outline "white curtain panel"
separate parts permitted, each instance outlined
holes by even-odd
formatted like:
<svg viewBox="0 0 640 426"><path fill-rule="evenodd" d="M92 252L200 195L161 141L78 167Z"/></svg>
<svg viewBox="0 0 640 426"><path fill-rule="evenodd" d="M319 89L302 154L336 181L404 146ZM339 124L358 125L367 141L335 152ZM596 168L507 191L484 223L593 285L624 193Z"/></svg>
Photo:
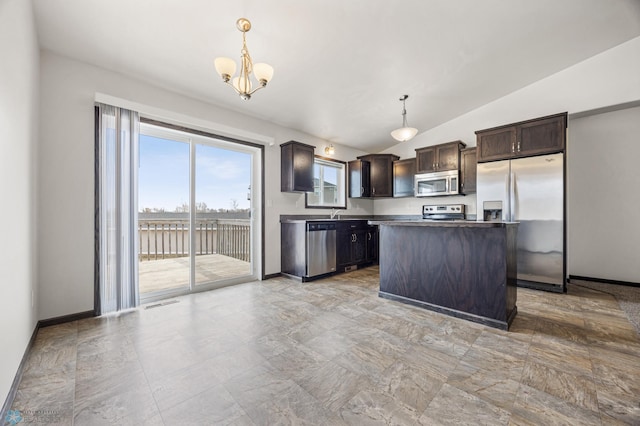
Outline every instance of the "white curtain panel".
<svg viewBox="0 0 640 426"><path fill-rule="evenodd" d="M97 104L98 110L97 183L97 216L98 220L97 229L97 290L96 313L100 315L135 307L139 305L138 274L137 211L137 185L139 126L139 113L104 104Z"/></svg>

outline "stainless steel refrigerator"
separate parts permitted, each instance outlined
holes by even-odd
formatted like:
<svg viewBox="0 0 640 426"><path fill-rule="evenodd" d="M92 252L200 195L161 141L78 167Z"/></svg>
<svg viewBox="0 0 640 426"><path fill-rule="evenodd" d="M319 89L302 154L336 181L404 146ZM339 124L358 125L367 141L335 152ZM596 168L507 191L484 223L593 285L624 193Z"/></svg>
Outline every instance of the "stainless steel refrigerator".
<svg viewBox="0 0 640 426"><path fill-rule="evenodd" d="M565 276L564 177L564 153L477 164L477 220L494 221L510 221L519 222L517 246L517 277L519 286L530 287L561 292L566 291Z"/></svg>

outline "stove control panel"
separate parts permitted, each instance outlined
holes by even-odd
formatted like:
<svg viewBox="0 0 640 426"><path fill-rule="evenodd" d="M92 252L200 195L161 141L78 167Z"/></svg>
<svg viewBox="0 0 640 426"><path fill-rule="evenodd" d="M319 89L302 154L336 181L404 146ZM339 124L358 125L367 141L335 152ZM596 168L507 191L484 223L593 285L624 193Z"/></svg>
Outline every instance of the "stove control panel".
<svg viewBox="0 0 640 426"><path fill-rule="evenodd" d="M422 211L423 215L429 215L456 214L456 215L465 213L465 205L461 204L453 204L449 205L424 205Z"/></svg>

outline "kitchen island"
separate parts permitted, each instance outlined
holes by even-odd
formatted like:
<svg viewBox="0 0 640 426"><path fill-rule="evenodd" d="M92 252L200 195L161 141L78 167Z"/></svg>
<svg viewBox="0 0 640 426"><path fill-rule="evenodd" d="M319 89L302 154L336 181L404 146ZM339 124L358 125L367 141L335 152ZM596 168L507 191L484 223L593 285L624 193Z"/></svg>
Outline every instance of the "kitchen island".
<svg viewBox="0 0 640 426"><path fill-rule="evenodd" d="M368 223L379 226L380 297L398 301L494 327L507 330L517 313L516 294L517 259L516 255L517 223L493 222L410 220L406 221L374 221Z"/></svg>

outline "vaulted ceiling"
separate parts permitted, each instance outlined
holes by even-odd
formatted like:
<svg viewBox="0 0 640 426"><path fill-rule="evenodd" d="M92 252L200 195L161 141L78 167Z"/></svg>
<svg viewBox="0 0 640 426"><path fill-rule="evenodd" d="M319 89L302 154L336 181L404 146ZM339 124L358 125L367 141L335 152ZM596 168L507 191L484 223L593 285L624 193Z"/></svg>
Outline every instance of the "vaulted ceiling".
<svg viewBox="0 0 640 426"><path fill-rule="evenodd" d="M214 0L33 0L39 43L43 49L138 78L151 83L241 113L260 118L334 142L374 153L396 144L388 133L402 124L400 96L408 93L407 108L409 124L422 132L640 35L640 0L630 0L272 0L219 1ZM241 16L251 20L253 27L247 35L247 45L255 62L267 62L276 69L272 82L249 101L242 101L231 88L223 84L212 63L218 55L239 59L242 36L234 24Z"/></svg>

